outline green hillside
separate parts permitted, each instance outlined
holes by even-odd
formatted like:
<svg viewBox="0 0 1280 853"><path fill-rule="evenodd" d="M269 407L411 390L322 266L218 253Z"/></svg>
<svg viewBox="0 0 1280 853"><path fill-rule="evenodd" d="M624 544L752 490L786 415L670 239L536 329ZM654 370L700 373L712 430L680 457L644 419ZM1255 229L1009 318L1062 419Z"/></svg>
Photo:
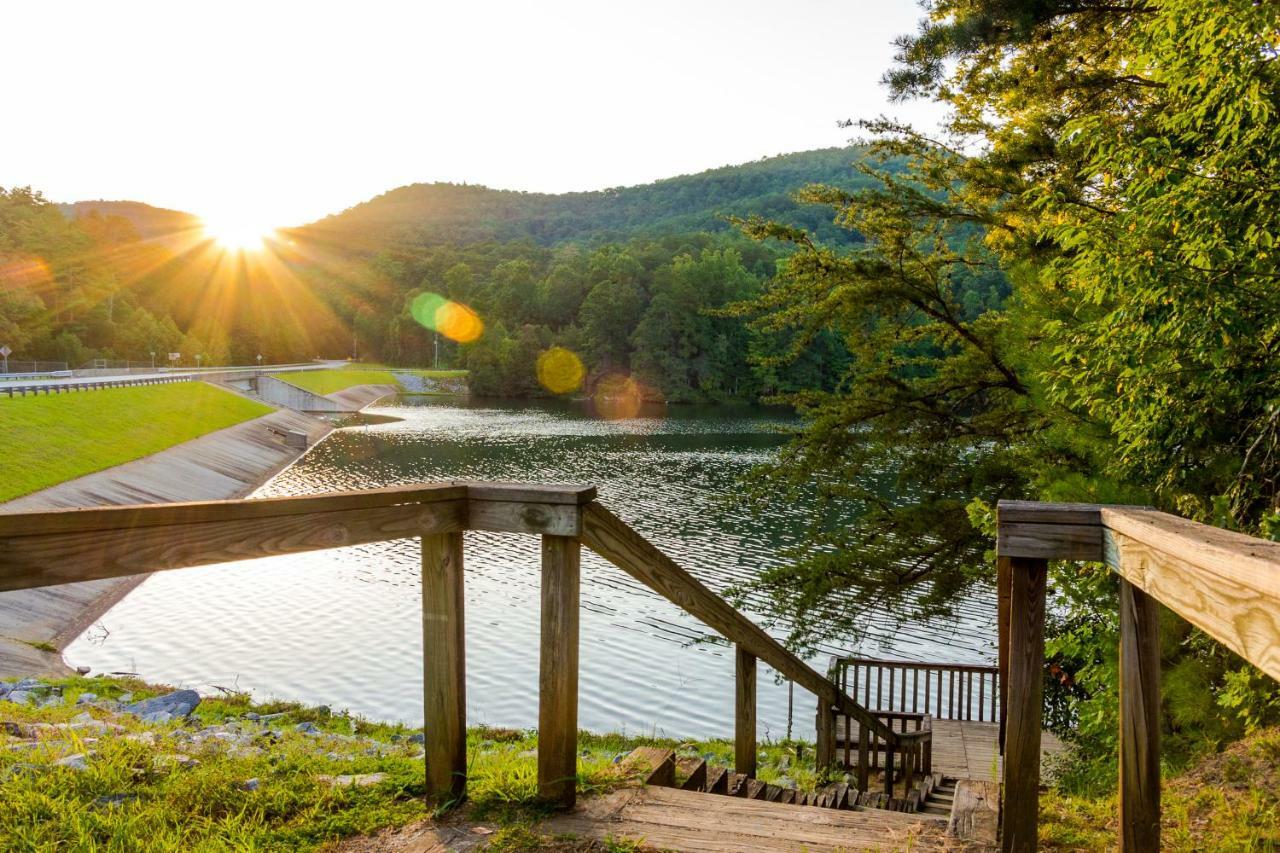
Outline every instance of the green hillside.
<svg viewBox="0 0 1280 853"><path fill-rule="evenodd" d="M870 184L850 166L866 153L859 147L845 147L789 154L658 181L650 184L588 192L550 194L497 190L477 185L438 183L406 185L306 227L302 232L329 237L326 242L366 248L524 240L549 245L569 241L606 241L731 228L723 216L756 214L807 227L827 239L848 240L849 232L834 227L826 210L798 206L790 194L809 183L822 183L852 189Z"/></svg>

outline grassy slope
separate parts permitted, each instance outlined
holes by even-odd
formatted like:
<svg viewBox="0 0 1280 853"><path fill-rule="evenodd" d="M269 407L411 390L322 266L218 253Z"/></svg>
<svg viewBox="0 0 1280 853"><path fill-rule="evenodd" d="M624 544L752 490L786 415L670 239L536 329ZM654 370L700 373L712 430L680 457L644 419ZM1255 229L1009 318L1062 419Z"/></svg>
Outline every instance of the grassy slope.
<svg viewBox="0 0 1280 853"><path fill-rule="evenodd" d="M94 705L75 705L77 695L87 691L112 700L128 689L137 700L164 690L132 680L74 678L62 681L64 705L41 709L0 702L0 711L11 726L0 727L0 838L20 849L209 849L298 850L431 817L423 796L422 747L408 741L409 729L286 703L251 704L244 694L202 701L191 722L150 725ZM531 849L528 827L545 813L536 803L536 735L526 731L478 727L469 731L469 801L460 817L501 826L489 849ZM602 791L628 780L614 758L644 744L680 747L682 754L715 753L718 763L731 764L731 741L681 742L583 733L579 736L579 791ZM13 748L29 738L31 724L67 724L83 713L121 730L61 732L45 727L36 749ZM233 745L213 737L197 747L189 737L203 727L228 723L256 734L251 745ZM317 778L322 775L386 773L385 779L367 787L332 787ZM762 750L761 779L776 780L783 747L768 743ZM802 788L813 785L812 761L788 770ZM85 770L56 766L61 757L89 753ZM244 720L247 712L288 714L265 725ZM322 733L307 735L295 730L300 722L311 721ZM245 790L249 779L258 779L257 790Z"/></svg>
<svg viewBox="0 0 1280 853"><path fill-rule="evenodd" d="M0 451L4 475L0 480L0 502L87 474L131 461L197 437L271 412L272 408L202 382L185 382L165 385L116 388L47 396L19 397L0 401Z"/></svg>
<svg viewBox="0 0 1280 853"><path fill-rule="evenodd" d="M276 374L276 378L317 394L324 395L344 390L357 385L374 384L399 386L394 377L387 369L343 368L339 369Z"/></svg>
<svg viewBox="0 0 1280 853"><path fill-rule="evenodd" d="M1200 762L1197 766L1164 782L1162 792L1162 849L1170 851L1247 851L1280 849L1280 728L1261 731ZM1051 790L1041 803L1040 841L1043 849L1090 851L1116 849L1119 836L1118 803L1114 796L1098 799L1072 796Z"/></svg>

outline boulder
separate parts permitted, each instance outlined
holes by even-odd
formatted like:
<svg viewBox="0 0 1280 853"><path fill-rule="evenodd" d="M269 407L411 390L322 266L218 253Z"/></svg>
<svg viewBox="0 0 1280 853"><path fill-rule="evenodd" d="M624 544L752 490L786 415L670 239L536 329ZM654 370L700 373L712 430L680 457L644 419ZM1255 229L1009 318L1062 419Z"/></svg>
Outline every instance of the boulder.
<svg viewBox="0 0 1280 853"><path fill-rule="evenodd" d="M174 718L187 716L202 702L200 697L194 690L179 690L171 693L146 699L123 706L121 710L135 715L147 722L166 722Z"/></svg>

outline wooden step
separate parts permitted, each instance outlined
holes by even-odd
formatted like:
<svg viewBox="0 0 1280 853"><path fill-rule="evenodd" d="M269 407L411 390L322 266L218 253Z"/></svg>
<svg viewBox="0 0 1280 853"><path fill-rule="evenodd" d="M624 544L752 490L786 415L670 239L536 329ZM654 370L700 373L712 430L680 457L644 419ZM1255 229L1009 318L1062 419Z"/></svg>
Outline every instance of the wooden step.
<svg viewBox="0 0 1280 853"><path fill-rule="evenodd" d="M684 790L703 791L707 781L708 767L707 762L701 758L681 758L676 761L676 779L681 780L679 787Z"/></svg>
<svg viewBox="0 0 1280 853"><path fill-rule="evenodd" d="M675 785L675 754L673 750L656 747L637 747L624 760L624 765L639 775L643 785L670 786Z"/></svg>
<svg viewBox="0 0 1280 853"><path fill-rule="evenodd" d="M704 788L705 792L722 795L727 794L731 775L727 768L716 766L708 767L706 782Z"/></svg>
<svg viewBox="0 0 1280 853"><path fill-rule="evenodd" d="M764 853L793 853L802 849L816 853L857 850L944 850L944 822L935 817L874 810L804 809L773 802L726 797L668 788L647 787L623 789L601 797L584 798L573 811L545 820L538 830L548 834L573 834L589 838L642 839L647 847L704 853L725 853L748 850Z"/></svg>

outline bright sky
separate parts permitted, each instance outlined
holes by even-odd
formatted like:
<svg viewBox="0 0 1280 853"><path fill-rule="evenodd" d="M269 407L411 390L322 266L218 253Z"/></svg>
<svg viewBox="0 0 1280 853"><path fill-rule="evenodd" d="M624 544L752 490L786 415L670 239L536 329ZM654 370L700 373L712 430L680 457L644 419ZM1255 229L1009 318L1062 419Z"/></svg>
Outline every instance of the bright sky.
<svg viewBox="0 0 1280 853"><path fill-rule="evenodd" d="M892 38L913 29L921 12L915 0L654 0L386 2L94 2L11 2L0 5L4 127L0 132L0 186L32 185L54 200L127 199L266 226L301 224L406 183L440 180L550 192L628 185L786 152L844 144L852 135L835 121L888 113L932 126L931 105L890 105L878 80L892 58Z"/></svg>

